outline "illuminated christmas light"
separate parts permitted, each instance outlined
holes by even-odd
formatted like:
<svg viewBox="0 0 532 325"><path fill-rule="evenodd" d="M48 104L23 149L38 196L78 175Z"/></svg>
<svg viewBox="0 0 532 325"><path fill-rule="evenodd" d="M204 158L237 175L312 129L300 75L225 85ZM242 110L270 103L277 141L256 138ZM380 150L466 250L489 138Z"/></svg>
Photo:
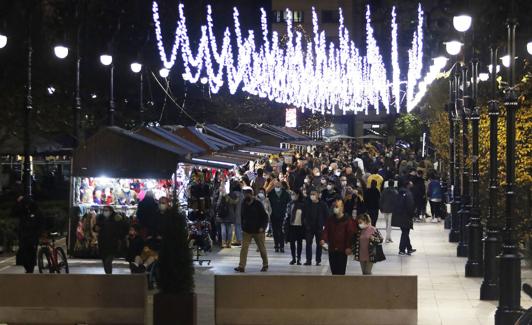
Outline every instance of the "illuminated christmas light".
<svg viewBox="0 0 532 325"><path fill-rule="evenodd" d="M152 8L157 45L164 68L170 70L179 56L183 67L182 77L186 82L206 84L212 93L217 93L225 84L232 95L240 89L250 94L313 112L334 113L338 110L345 114L349 111L367 113L371 106L379 113L383 107L388 113L392 97L397 110L401 103L400 84L407 83L407 108L411 108L433 79L436 68L432 68L422 80L421 75L423 68L423 12L420 4L418 8L418 25L412 40L412 48L408 51L409 65L406 81L401 81L397 40L398 30L395 7L392 8L392 44L391 48L392 68L392 83L387 78L388 74L373 31L370 8L366 7L366 54L362 55L351 39L344 23L343 12L339 9L338 44L326 44L325 33L319 28L316 10L312 7L313 41L304 40L301 33L292 28L292 12L286 9L286 34L281 47L278 32L269 33L266 12L261 8L261 45L257 47L254 32L250 30L245 33L241 30L238 10L233 8L233 28L226 27L221 41L215 37L211 6L207 6L207 24L202 26L200 38L192 42L188 35L183 3L178 6L178 19L170 54L166 53L162 35L158 5L154 0ZM195 44L193 51L191 43Z"/></svg>

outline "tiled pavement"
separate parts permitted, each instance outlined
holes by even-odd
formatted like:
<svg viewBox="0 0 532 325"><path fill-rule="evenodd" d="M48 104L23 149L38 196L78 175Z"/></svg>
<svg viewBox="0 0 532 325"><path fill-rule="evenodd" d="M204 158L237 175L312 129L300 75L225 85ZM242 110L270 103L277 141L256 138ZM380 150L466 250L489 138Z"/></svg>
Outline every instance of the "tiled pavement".
<svg viewBox="0 0 532 325"><path fill-rule="evenodd" d="M411 233L412 244L418 251L412 256L397 256L400 233L397 229L391 233L396 242L384 246L387 260L374 266L373 274L378 275L418 275L418 325L484 325L493 324L494 314L497 305L497 301L487 302L479 300L479 290L482 278L465 278L464 274L466 258L456 258L456 245L448 242L448 231L444 230L442 224L423 223L425 224L415 224L415 229ZM238 264L239 247L211 253L209 257L214 260L210 266L205 265L196 267L196 291L198 295L198 324L214 324L214 274L233 274L233 268ZM290 259L288 249L286 254L273 253L273 241L267 239L270 269L268 274L330 274L326 254L324 256L322 266L292 266L288 264ZM92 260L71 260L71 273L103 273L100 262ZM261 262L259 254L253 244L249 252L247 273L259 274ZM22 273L22 268L12 266L14 259L0 261L0 273ZM348 274L361 274L360 268L357 262L350 260L348 266ZM523 282L532 283L532 269L523 267L522 276ZM116 273L129 273L124 262L116 262ZM527 308L532 307L532 300L522 293L522 307Z"/></svg>

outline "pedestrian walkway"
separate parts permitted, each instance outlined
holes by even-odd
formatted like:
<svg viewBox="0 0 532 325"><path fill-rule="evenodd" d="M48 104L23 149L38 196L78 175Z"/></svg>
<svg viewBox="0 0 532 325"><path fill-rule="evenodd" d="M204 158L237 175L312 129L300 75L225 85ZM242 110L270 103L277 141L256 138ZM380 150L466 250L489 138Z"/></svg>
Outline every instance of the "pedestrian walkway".
<svg viewBox="0 0 532 325"><path fill-rule="evenodd" d="M418 275L418 325L485 325L494 323L494 315L497 305L496 301L479 301L480 285L483 278L464 278L466 258L456 258L456 244L448 243L448 230L443 230L443 223L416 223L411 234L412 246L418 250L411 256L398 256L398 244L401 231L393 229L392 237L396 242L383 245L388 260L374 265L373 275ZM196 284L199 301L198 306L199 324L214 324L214 274L234 274L233 268L238 264L239 248L231 248L212 254L214 259L211 267L201 267L197 269ZM290 257L289 249L285 254L274 253L273 241L267 240L270 267L269 274L330 274L326 251L323 257L322 266L293 266L288 264ZM248 265L245 272L260 275L261 260L253 245L249 252ZM361 275L359 263L350 259L347 273L351 275ZM532 283L532 270L523 268L522 277L524 282ZM522 293L522 307L529 308L532 304L532 300ZM384 228L384 224L379 223L378 227Z"/></svg>
<svg viewBox="0 0 532 325"><path fill-rule="evenodd" d="M443 224L416 223L411 233L412 245L418 251L412 256L398 256L398 243L401 231L393 229L392 237L396 242L383 245L387 260L374 266L373 275L418 275L418 325L485 325L494 324L494 315L497 305L496 301L485 302L479 300L479 290L482 278L464 278L466 258L456 258L456 244L448 243L448 231L443 229ZM205 325L214 324L214 274L234 274L233 268L238 265L240 248L232 248L208 254L213 260L210 266L196 266L196 292L198 296L198 324ZM269 274L330 274L326 251L321 266L306 266L289 265L290 257L289 249L283 254L274 252L272 239L268 238L267 243L269 258ZM69 262L71 273L96 274L104 274L100 260L84 260L74 259ZM246 273L260 275L261 259L253 244L249 251L248 263ZM14 267L14 257L0 260L0 273L23 273L23 267ZM115 261L114 274L128 274L129 270L125 261ZM347 273L351 275L361 275L359 263L350 260ZM522 276L523 282L532 283L532 269L523 267ZM527 308L532 307L532 300L522 293L522 307ZM379 228L384 228L384 224L378 223ZM305 262L304 249L302 261Z"/></svg>

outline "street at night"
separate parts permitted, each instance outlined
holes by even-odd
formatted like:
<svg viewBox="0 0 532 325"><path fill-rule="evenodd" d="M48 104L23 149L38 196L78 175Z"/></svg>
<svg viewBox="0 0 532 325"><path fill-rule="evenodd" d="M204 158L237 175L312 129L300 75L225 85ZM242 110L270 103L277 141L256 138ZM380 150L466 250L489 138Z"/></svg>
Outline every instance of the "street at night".
<svg viewBox="0 0 532 325"><path fill-rule="evenodd" d="M278 0L119 0L115 1L7 0L0 2L0 289L0 325L90 325L95 324L216 325L532 325L532 138L532 2L521 0L502 1Z"/></svg>

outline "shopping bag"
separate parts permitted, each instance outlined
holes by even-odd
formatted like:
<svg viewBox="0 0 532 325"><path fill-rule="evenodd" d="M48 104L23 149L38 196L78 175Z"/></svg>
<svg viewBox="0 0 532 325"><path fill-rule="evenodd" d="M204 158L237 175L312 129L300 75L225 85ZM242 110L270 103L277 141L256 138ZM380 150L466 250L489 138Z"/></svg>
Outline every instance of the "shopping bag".
<svg viewBox="0 0 532 325"><path fill-rule="evenodd" d="M425 213L428 217L432 217L433 216L432 214L433 212L431 210L429 201L427 201L426 204Z"/></svg>

